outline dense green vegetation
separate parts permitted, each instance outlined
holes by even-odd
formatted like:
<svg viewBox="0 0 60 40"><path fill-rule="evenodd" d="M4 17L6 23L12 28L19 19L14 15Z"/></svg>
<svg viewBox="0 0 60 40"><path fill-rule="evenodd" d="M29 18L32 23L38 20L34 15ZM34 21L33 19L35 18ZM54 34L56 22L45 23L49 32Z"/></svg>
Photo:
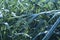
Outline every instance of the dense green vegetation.
<svg viewBox="0 0 60 40"><path fill-rule="evenodd" d="M60 40L60 0L0 0L0 40Z"/></svg>

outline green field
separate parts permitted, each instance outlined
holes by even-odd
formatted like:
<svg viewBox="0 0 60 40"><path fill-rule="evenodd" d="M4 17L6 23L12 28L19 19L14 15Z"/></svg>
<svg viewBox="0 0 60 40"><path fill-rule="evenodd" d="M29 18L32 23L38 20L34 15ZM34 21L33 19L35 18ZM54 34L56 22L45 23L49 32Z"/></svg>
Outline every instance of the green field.
<svg viewBox="0 0 60 40"><path fill-rule="evenodd" d="M60 0L0 0L0 40L60 40Z"/></svg>

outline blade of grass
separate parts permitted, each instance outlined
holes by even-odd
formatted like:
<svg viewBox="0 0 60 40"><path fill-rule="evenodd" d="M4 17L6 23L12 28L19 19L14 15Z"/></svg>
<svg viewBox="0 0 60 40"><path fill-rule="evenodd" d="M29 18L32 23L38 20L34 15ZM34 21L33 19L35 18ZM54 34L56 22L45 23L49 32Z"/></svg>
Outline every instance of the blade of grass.
<svg viewBox="0 0 60 40"><path fill-rule="evenodd" d="M53 34L53 32L56 28L60 22L60 16L57 20L48 32L44 37L42 40L48 40Z"/></svg>

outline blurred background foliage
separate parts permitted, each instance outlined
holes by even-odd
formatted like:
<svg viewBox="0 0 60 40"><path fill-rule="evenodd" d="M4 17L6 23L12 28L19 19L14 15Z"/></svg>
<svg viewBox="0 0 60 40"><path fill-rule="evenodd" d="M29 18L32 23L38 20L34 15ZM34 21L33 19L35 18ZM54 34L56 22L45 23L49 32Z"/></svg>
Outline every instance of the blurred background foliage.
<svg viewBox="0 0 60 40"><path fill-rule="evenodd" d="M60 7L60 0L0 0L0 40L42 40L42 39L44 35L44 34L41 36L36 37L37 34L38 36L38 34L43 32L47 32L55 22L56 21L59 16L60 18L60 11L59 13L60 9L59 11ZM54 32L55 32L49 40L60 40L59 37L60 39L60 33L59 35L60 31L60 26L59 24L58 28L56 28Z"/></svg>

